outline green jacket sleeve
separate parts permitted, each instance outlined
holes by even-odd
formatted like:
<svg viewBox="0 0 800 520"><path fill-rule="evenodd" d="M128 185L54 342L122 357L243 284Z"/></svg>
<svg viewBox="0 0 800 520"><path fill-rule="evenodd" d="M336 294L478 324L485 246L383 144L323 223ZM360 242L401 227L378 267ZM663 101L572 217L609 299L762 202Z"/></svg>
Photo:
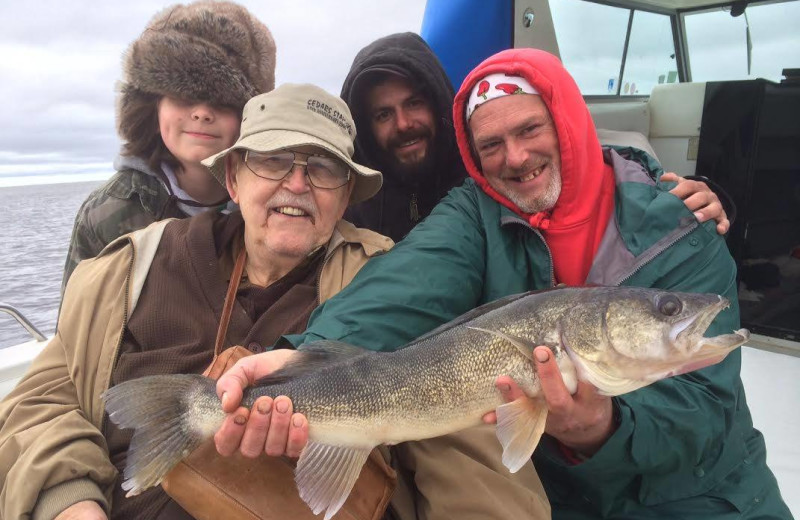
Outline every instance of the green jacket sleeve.
<svg viewBox="0 0 800 520"><path fill-rule="evenodd" d="M702 494L723 479L742 458L743 435L753 428L744 401L742 385L739 375L741 355L738 348L719 364L681 376L666 379L634 392L615 398L620 410L619 428L594 456L577 465L568 465L552 443L543 443L537 451L537 464L547 487L549 478L583 490L583 498L604 510L616 500L632 491L639 496L631 497L645 505L659 503ZM706 332L707 336L729 333L739 328L735 265L722 239L716 236L711 226L703 226L693 233L706 234L707 244L687 262L668 268L659 265L657 278L651 286L677 291L715 293L727 297L732 305L720 313ZM694 246L702 241L693 235L683 239ZM554 497L568 492L562 489L555 492ZM644 285L632 280L631 285Z"/></svg>
<svg viewBox="0 0 800 520"><path fill-rule="evenodd" d="M485 267L485 240L474 192L464 188L456 188L442 201L425 221L420 224L402 241L386 254L370 260L349 285L340 293L323 304L312 314L306 334L287 338L296 345L322 338L343 341L373 350L394 350L413 339L475 307L481 297Z"/></svg>
<svg viewBox="0 0 800 520"><path fill-rule="evenodd" d="M101 237L97 235L95 227L90 221L90 209L93 205L94 197L93 193L82 205L76 216L68 250L67 255L62 283L62 296L64 292L69 279L79 262L85 259L95 257L103 248L107 243Z"/></svg>

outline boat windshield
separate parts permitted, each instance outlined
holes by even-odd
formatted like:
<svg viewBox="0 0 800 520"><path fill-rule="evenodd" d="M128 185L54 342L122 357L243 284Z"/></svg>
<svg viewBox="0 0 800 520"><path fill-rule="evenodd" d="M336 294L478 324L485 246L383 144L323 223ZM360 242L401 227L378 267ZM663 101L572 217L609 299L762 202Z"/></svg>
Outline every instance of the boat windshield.
<svg viewBox="0 0 800 520"><path fill-rule="evenodd" d="M684 11L677 15L626 8L580 0L561 0L549 3L562 60L575 78L585 96L648 96L655 85L683 81L713 81L762 78L780 82L783 68L797 67L800 62L800 36L794 28L794 21L800 19L800 1L751 3L744 13L732 13L730 6L693 11ZM688 54L685 67L675 46L682 39L672 36L683 27Z"/></svg>
<svg viewBox="0 0 800 520"><path fill-rule="evenodd" d="M687 42L691 81L707 81L738 80L760 78L780 82L783 68L800 66L800 35L795 28L800 16L800 1L749 5L743 15L733 16L729 7L697 12L688 13L683 16Z"/></svg>

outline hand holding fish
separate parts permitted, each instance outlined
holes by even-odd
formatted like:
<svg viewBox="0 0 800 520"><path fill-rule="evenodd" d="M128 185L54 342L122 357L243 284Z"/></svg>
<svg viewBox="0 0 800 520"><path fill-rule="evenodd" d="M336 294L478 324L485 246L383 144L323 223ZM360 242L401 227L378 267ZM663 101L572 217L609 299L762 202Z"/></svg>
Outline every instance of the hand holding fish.
<svg viewBox="0 0 800 520"><path fill-rule="evenodd" d="M541 388L548 410L546 425L544 431L564 445L585 456L590 456L597 452L617 428L613 416L613 404L610 397L599 394L597 388L588 383L578 382L577 391L571 395L564 382L558 364L554 362L549 348L541 346L534 349L534 362L541 384ZM495 383L505 402L509 403L526 396L514 380L507 376L500 376ZM484 416L484 422L492 423L496 421L496 414L491 412Z"/></svg>
<svg viewBox="0 0 800 520"><path fill-rule="evenodd" d="M293 413L292 401L287 396L279 396L274 399L268 396L262 396L255 401L251 409L239 406L245 388L252 386L260 379L278 370L295 355L296 351L280 349L241 359L217 381L217 393L222 403L223 410L228 413L222 425L214 436L216 448L221 455L229 456L238 450L245 457L254 458L264 453L271 456L281 456L298 457L308 441L308 422L303 414Z"/></svg>

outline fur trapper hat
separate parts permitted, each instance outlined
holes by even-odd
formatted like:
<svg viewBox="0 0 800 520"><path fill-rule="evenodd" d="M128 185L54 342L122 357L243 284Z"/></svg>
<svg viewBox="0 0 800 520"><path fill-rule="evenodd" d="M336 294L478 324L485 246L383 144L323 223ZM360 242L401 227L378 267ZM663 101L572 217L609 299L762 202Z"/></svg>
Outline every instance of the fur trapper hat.
<svg viewBox="0 0 800 520"><path fill-rule="evenodd" d="M160 12L152 19L140 37L132 43L124 56L122 85L120 102L125 103L125 97L136 90L153 94L234 107L240 111L251 97L273 90L276 48L270 31L244 8L232 2L198 1L185 5L175 5Z"/></svg>

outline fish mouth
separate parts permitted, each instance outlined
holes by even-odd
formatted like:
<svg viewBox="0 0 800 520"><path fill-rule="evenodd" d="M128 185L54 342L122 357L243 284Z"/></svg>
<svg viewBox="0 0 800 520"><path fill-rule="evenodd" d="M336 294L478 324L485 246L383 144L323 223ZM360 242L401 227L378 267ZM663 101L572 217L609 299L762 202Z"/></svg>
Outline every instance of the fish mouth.
<svg viewBox="0 0 800 520"><path fill-rule="evenodd" d="M691 357L691 362L682 365L674 369L670 375L677 375L707 367L720 361L731 351L748 341L750 334L747 329L740 329L731 333L708 338L703 335L717 315L723 310L729 307L729 302L725 297L717 296L717 301L711 303L694 315L678 322L671 329L669 333L669 339L680 351Z"/></svg>

